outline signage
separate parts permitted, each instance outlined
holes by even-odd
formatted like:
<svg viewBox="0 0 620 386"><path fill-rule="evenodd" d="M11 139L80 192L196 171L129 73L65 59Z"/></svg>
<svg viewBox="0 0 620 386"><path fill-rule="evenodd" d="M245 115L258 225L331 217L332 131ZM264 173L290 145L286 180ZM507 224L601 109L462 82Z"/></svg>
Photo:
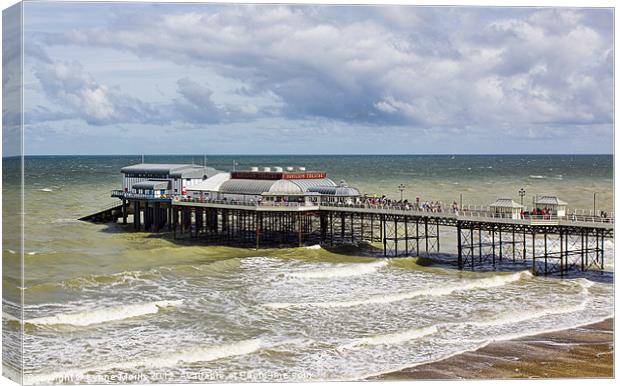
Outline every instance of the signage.
<svg viewBox="0 0 620 386"><path fill-rule="evenodd" d="M326 172L264 172L242 171L235 171L231 173L231 179L243 179L266 180L274 180L285 179L289 180L294 179L319 179L326 178L327 174Z"/></svg>

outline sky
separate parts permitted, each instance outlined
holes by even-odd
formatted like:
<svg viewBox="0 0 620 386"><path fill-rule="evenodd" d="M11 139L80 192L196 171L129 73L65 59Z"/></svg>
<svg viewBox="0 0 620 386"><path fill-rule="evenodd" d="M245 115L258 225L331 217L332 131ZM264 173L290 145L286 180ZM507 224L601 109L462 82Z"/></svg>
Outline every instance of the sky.
<svg viewBox="0 0 620 386"><path fill-rule="evenodd" d="M112 3L29 3L24 4L24 103L25 153L33 154L397 154L611 153L613 149L613 13L611 9L375 6L321 6Z"/></svg>

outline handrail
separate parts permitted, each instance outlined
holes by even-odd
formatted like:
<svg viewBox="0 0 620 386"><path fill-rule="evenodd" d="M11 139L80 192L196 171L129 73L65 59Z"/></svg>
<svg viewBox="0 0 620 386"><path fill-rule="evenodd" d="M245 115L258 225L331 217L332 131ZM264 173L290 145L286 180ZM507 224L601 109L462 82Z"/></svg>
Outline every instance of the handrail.
<svg viewBox="0 0 620 386"><path fill-rule="evenodd" d="M124 198L167 199L177 202L189 202L250 207L290 207L294 208L307 207L344 208L363 209L388 213L402 213L423 214L432 216L451 217L456 219L463 218L469 219L476 218L486 218L546 222L555 222L562 221L576 223L614 223L613 211L608 218L585 213L583 209L581 214L577 214L577 210L567 212L566 216L521 214L515 217L512 213L499 213L490 209L490 207L466 205L460 210L442 206L427 209L423 209L415 206L402 204L392 205L360 203L334 203L326 202L320 203L290 202L252 201L209 199L171 195L156 197L152 195L148 195L126 192L119 190L113 190L112 193Z"/></svg>

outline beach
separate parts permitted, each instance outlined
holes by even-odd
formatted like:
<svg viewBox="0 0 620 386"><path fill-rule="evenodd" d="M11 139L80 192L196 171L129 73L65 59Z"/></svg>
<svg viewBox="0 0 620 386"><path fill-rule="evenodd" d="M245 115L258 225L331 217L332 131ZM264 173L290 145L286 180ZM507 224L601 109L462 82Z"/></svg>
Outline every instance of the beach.
<svg viewBox="0 0 620 386"><path fill-rule="evenodd" d="M614 318L609 318L603 321L575 328L540 334L511 340L491 343L477 350L455 355L440 361L425 364L371 378L371 380L425 380L454 379L493 379L528 378L613 378L613 355L614 345L613 336Z"/></svg>

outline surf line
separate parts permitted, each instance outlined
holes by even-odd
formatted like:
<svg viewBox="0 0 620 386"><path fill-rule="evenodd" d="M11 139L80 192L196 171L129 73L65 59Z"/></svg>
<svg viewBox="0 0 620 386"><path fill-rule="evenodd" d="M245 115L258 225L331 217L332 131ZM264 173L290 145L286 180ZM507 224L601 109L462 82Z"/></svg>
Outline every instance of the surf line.
<svg viewBox="0 0 620 386"><path fill-rule="evenodd" d="M393 294L377 295L364 299L341 301L294 303L267 303L263 304L264 307L274 309L301 308L305 307L328 308L342 308L374 304L385 304L425 296L445 296L457 291L480 289L499 287L522 279L533 275L528 271L524 271L516 273L494 276L490 278L480 279L467 284L458 285L442 288L429 288L413 291Z"/></svg>
<svg viewBox="0 0 620 386"><path fill-rule="evenodd" d="M37 325L62 325L85 326L126 319L155 313L159 312L160 308L171 307L180 305L183 301L181 300L170 300L166 301L159 301L115 306L87 311L73 313L59 314L51 316L28 319L25 323Z"/></svg>

